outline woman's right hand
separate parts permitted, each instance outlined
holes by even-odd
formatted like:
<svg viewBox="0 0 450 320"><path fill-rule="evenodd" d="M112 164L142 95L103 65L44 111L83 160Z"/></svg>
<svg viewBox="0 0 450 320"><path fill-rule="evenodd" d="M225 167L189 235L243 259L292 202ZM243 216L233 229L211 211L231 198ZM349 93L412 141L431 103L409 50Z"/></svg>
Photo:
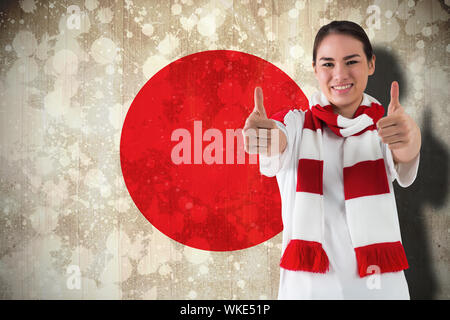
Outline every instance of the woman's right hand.
<svg viewBox="0 0 450 320"><path fill-rule="evenodd" d="M283 153L286 147L287 141L285 134L277 126L274 120L268 119L263 103L263 93L261 87L256 87L254 94L254 109L253 111L246 120L243 130L244 143L245 151L250 154L260 154L266 156L272 156Z"/></svg>

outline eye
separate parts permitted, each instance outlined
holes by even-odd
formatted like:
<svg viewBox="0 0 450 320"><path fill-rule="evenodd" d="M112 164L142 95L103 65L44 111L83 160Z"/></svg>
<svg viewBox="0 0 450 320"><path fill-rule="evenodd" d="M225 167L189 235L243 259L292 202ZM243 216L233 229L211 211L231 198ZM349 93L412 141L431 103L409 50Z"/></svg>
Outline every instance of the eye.
<svg viewBox="0 0 450 320"><path fill-rule="evenodd" d="M332 67L333 65L333 64L329 62L327 63L322 64L322 66L327 67Z"/></svg>
<svg viewBox="0 0 450 320"><path fill-rule="evenodd" d="M351 60L349 61L345 64L350 65L360 62L355 60Z"/></svg>

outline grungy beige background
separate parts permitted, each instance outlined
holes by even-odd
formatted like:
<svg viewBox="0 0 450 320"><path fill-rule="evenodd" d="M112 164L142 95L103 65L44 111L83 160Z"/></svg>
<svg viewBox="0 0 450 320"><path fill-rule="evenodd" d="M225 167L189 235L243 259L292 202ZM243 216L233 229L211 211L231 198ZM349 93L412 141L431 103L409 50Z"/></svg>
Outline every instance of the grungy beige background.
<svg viewBox="0 0 450 320"><path fill-rule="evenodd" d="M449 258L450 209L447 199L449 127L448 80L450 46L449 35L449 1L425 0L320 1L182 0L163 1L121 0L93 0L49 1L1 1L0 20L0 117L1 121L0 182L0 299L51 299L55 298L100 299L277 299L281 235L252 248L224 253L201 251L184 246L168 238L155 229L136 208L124 184L119 161L119 145L122 123L133 98L149 78L168 63L189 54L210 49L233 49L256 55L278 66L296 81L308 96L318 88L311 67L313 38L320 26L331 20L351 20L363 25L375 46L396 55L408 90L401 97L401 103L427 134L424 140L432 159L440 159L442 166L432 160L421 162L420 174L427 181L424 172L434 177L443 177L437 185L421 184L410 190L399 204L404 210L402 221L420 220L423 238L409 238L410 245L427 251L427 256L412 259L411 268L417 263L427 270L434 280L432 289L421 289L416 284L414 297L450 299ZM436 201L421 202L420 210L409 199L438 194ZM413 222L408 222L401 234L407 233Z"/></svg>

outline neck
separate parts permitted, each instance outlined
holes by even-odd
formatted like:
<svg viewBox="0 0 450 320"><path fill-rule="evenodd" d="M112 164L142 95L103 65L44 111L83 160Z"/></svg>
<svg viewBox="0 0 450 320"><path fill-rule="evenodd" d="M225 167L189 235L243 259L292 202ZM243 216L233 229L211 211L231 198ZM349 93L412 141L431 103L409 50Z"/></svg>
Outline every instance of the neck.
<svg viewBox="0 0 450 320"><path fill-rule="evenodd" d="M356 111L361 104L363 99L363 95L362 94L361 98L352 103L348 105L341 106L337 106L331 103L331 105L335 114L338 114L346 118L352 119Z"/></svg>

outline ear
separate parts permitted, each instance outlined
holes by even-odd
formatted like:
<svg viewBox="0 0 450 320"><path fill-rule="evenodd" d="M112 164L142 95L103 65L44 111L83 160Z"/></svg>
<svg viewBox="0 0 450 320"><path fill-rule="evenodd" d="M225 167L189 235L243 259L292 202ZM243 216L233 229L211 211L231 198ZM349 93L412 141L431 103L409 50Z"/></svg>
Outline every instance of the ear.
<svg viewBox="0 0 450 320"><path fill-rule="evenodd" d="M375 70L375 62L376 58L375 54L373 54L372 58L369 62L369 71L368 75L370 76L374 74Z"/></svg>
<svg viewBox="0 0 450 320"><path fill-rule="evenodd" d="M312 65L314 72L316 79L317 77L317 69L316 64L313 60Z"/></svg>

